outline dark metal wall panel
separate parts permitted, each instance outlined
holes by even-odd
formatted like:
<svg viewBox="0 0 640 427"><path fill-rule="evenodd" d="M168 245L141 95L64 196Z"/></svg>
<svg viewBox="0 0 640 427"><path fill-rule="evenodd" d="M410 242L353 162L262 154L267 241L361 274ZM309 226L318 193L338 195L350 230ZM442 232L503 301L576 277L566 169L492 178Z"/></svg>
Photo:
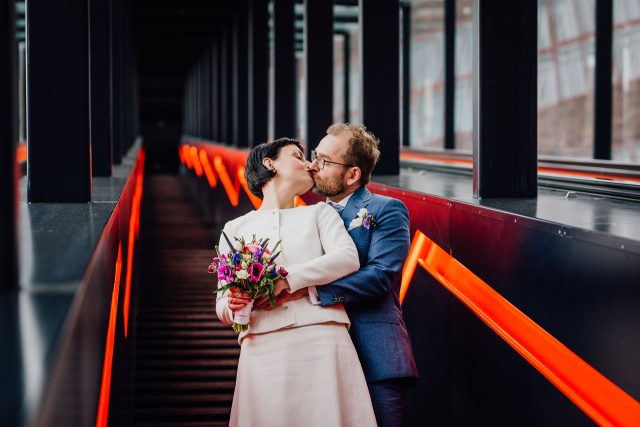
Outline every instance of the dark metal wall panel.
<svg viewBox="0 0 640 427"><path fill-rule="evenodd" d="M266 141L268 137L268 110L269 106L268 95L268 70L269 66L268 31L268 0L249 0L249 71L248 80L249 84L248 93L249 100L248 109L248 136L249 146L252 147Z"/></svg>
<svg viewBox="0 0 640 427"><path fill-rule="evenodd" d="M114 164L121 164L124 151L122 132L124 119L123 114L124 104L123 99L124 95L123 70L123 57L122 52L124 43L123 4L123 0L111 0L111 75L112 81L111 85L112 127L112 158Z"/></svg>
<svg viewBox="0 0 640 427"><path fill-rule="evenodd" d="M233 140L235 146L242 147L248 147L248 132L247 128L248 116L248 36L248 7L247 0L236 1L238 9L235 20L233 59L234 76L233 97L234 116L233 119Z"/></svg>
<svg viewBox="0 0 640 427"><path fill-rule="evenodd" d="M0 211L0 290L14 288L17 284L16 224L17 218L16 164L17 120L18 99L17 94L17 42L15 38L15 3L6 1L0 5L0 66Z"/></svg>
<svg viewBox="0 0 640 427"><path fill-rule="evenodd" d="M455 90L456 86L455 73L455 54L456 46L455 42L456 34L456 0L445 0L444 23L444 149L455 149Z"/></svg>
<svg viewBox="0 0 640 427"><path fill-rule="evenodd" d="M44 0L34 0L27 9L27 39L29 58L27 70L29 86L28 97L28 127L29 131L28 158L28 201L33 202L89 202L91 198L91 171L89 93L89 63L88 4L81 2L71 2L62 7L57 3Z"/></svg>
<svg viewBox="0 0 640 427"><path fill-rule="evenodd" d="M559 225L555 231L540 227L539 223L466 205L458 205L453 208L451 219L451 246L453 256L542 327L636 399L640 398L640 389L635 361L640 358L640 340L631 325L640 325L640 290L634 284L640 282L640 256L619 249L566 236ZM452 410L455 425L581 425L590 424L589 418L463 305L456 300L452 309L452 381L455 386Z"/></svg>
<svg viewBox="0 0 640 427"><path fill-rule="evenodd" d="M285 137L296 138L296 100L295 96L296 80L294 41L294 0L279 0L273 2L273 21L274 29L273 33L274 53L273 60L275 88L274 99L274 139Z"/></svg>
<svg viewBox="0 0 640 427"><path fill-rule="evenodd" d="M90 34L90 54L91 114L91 148L92 176L111 176L112 170L112 137L111 76L110 4L110 0L89 0L90 18L89 28Z"/></svg>
<svg viewBox="0 0 640 427"><path fill-rule="evenodd" d="M362 121L380 140L381 157L374 171L375 175L395 175L399 173L400 121L400 79L399 22L400 16L398 0L361 0L359 4L360 52L360 74L362 87L361 110Z"/></svg>
<svg viewBox="0 0 640 427"><path fill-rule="evenodd" d="M537 190L537 0L512 1L508 0L474 0L474 122L473 126L474 154L474 177L473 182L474 196L484 198L509 197L536 197Z"/></svg>
<svg viewBox="0 0 640 427"><path fill-rule="evenodd" d="M613 60L612 56L613 46L613 0L596 0L595 21L596 26L595 37L595 48L594 109L594 159L611 160L612 144L612 78Z"/></svg>
<svg viewBox="0 0 640 427"><path fill-rule="evenodd" d="M307 158L311 156L311 147L315 147L326 134L326 129L333 121L333 11L333 3L322 0L305 0L304 28L305 46L305 52L306 116L307 125L305 138L307 146Z"/></svg>

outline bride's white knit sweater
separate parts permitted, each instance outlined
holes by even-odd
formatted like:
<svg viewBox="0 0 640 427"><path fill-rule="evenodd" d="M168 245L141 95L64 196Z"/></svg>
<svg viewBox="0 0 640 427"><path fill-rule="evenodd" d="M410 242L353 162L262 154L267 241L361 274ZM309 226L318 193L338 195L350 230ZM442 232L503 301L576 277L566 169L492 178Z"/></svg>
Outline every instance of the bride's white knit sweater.
<svg viewBox="0 0 640 427"><path fill-rule="evenodd" d="M272 244L282 239L280 248L282 252L276 260L276 264L285 267L289 273L287 279L292 292L307 287L323 285L350 274L360 269L357 250L338 213L326 203L321 202L314 205L285 209L269 209L252 211L225 224L224 231L230 238L243 236L246 241L251 241L253 234L258 239L270 238ZM279 329L331 322L350 324L348 317L342 305L334 305L327 308L312 304L309 296L294 301L290 301L270 311L256 310L252 312L248 331L239 334L240 343L247 335L274 331ZM223 323L229 324L233 323L233 315L228 307L226 294L218 294L216 306L217 315ZM219 246L221 252L228 252L230 248L222 236Z"/></svg>

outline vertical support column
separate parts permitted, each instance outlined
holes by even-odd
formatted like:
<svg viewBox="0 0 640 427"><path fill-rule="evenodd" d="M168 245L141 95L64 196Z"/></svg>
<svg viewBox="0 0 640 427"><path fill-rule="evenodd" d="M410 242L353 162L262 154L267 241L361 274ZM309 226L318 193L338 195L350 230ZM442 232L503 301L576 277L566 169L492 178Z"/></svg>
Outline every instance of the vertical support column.
<svg viewBox="0 0 640 427"><path fill-rule="evenodd" d="M305 0L305 53L306 99L306 115L307 121L306 132L307 156L310 157L311 147L315 147L320 140L326 135L326 130L333 120L333 3L322 0Z"/></svg>
<svg viewBox="0 0 640 427"><path fill-rule="evenodd" d="M16 141L18 136L16 128L18 104L16 94L17 83L16 68L17 64L15 30L15 1L6 1L0 4L0 65L0 207L0 271L0 291L18 288L16 230L17 210L16 171Z"/></svg>
<svg viewBox="0 0 640 427"><path fill-rule="evenodd" d="M211 116L210 116L212 131L211 137L213 141L220 141L220 130L219 111L220 107L219 84L219 45L218 38L213 38L210 49L211 53Z"/></svg>
<svg viewBox="0 0 640 427"><path fill-rule="evenodd" d="M455 76L456 22L456 0L445 0L444 51L444 105L445 109L444 114L444 149L455 149L455 98L456 80Z"/></svg>
<svg viewBox="0 0 640 427"><path fill-rule="evenodd" d="M411 85L411 5L406 3L401 6L402 16L402 107L401 130L402 136L401 140L403 146L410 146L410 101L411 95L410 91Z"/></svg>
<svg viewBox="0 0 640 427"><path fill-rule="evenodd" d="M613 33L613 0L596 0L595 11L595 21L596 25L595 42L595 76L594 115L594 159L610 160L612 156L612 55Z"/></svg>
<svg viewBox="0 0 640 427"><path fill-rule="evenodd" d="M350 62L351 58L350 56L351 48L351 38L348 30L341 33L343 37L343 78L344 84L343 89L344 117L343 121L347 124L350 120L350 110L351 106L350 97L350 84L351 66Z"/></svg>
<svg viewBox="0 0 640 427"><path fill-rule="evenodd" d="M123 116L122 89L123 84L122 79L122 47L123 43L122 0L111 0L111 86L111 111L112 159L114 164L121 164L123 153L122 120Z"/></svg>
<svg viewBox="0 0 640 427"><path fill-rule="evenodd" d="M473 182L474 196L479 198L518 197L536 197L537 191L537 0L474 0L474 125Z"/></svg>
<svg viewBox="0 0 640 427"><path fill-rule="evenodd" d="M58 3L45 0L31 0L27 9L27 38L29 55L28 74L28 117L28 201L33 202L89 202L91 198L91 159L89 103L89 43L88 24L89 16L87 2L66 2L63 8Z"/></svg>
<svg viewBox="0 0 640 427"><path fill-rule="evenodd" d="M248 143L251 148L268 140L268 72L269 60L268 39L269 35L268 24L268 0L249 0L249 72L248 79L249 83L248 102Z"/></svg>
<svg viewBox="0 0 640 427"><path fill-rule="evenodd" d="M90 80L91 88L91 148L92 170L93 176L112 176L112 156L111 99L110 86L111 82L110 39L110 0L89 0L90 16L90 58L91 64L90 68L91 76Z"/></svg>
<svg viewBox="0 0 640 427"><path fill-rule="evenodd" d="M234 113L233 116L233 137L234 145L238 147L248 147L248 131L247 127L248 115L248 59L249 55L248 50L248 9L247 0L237 0L238 8L236 16L234 32L233 69L234 67L233 104Z"/></svg>
<svg viewBox="0 0 640 427"><path fill-rule="evenodd" d="M220 40L219 61L218 63L219 67L220 83L219 87L220 91L220 102L219 115L220 125L220 142L229 143L229 138L230 132L228 126L230 112L228 108L228 103L230 83L230 77L228 74L228 31L225 27L222 27L222 32Z"/></svg>
<svg viewBox="0 0 640 427"><path fill-rule="evenodd" d="M296 138L296 124L295 75L294 14L294 0L278 0L273 2L274 48L274 56L273 60L275 89L274 98L274 139L285 137Z"/></svg>
<svg viewBox="0 0 640 427"><path fill-rule="evenodd" d="M381 158L373 173L379 175L395 175L399 173L400 120L399 101L400 97L399 64L400 50L399 41L399 0L360 0L359 5L360 46L361 52L360 70L362 89L361 111L364 125L380 139Z"/></svg>

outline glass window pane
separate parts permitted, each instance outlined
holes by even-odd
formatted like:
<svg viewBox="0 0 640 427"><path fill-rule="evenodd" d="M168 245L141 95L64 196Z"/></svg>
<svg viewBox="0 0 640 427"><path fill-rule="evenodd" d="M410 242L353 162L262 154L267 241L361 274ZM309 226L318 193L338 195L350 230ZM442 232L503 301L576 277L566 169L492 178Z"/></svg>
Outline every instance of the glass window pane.
<svg viewBox="0 0 640 427"><path fill-rule="evenodd" d="M444 56L444 3L439 0L411 0L411 55L410 120L411 124L410 141L411 147L420 148L442 148L443 143L444 99L443 95L444 85L443 60Z"/></svg>
<svg viewBox="0 0 640 427"><path fill-rule="evenodd" d="M595 6L594 0L538 0L538 41L538 153L544 155L567 156L585 158L591 158L593 154L593 129Z"/></svg>
<svg viewBox="0 0 640 427"><path fill-rule="evenodd" d="M473 15L473 0L457 0L456 5L455 67L455 98L454 102L455 110L454 118L455 138L455 149L472 150L473 122Z"/></svg>
<svg viewBox="0 0 640 427"><path fill-rule="evenodd" d="M612 159L618 161L640 163L640 25L637 21L640 11L640 0L614 0L613 68L612 82L613 86L613 104Z"/></svg>

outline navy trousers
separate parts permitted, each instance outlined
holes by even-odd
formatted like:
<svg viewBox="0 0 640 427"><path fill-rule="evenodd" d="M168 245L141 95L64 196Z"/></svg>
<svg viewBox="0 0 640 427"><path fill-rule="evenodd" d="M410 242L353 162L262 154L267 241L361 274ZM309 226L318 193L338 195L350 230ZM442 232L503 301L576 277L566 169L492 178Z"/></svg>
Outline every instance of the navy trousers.
<svg viewBox="0 0 640 427"><path fill-rule="evenodd" d="M404 379L400 378L368 383L369 392L371 397L376 418L379 427L399 427L403 425L406 411L406 403L407 385Z"/></svg>

